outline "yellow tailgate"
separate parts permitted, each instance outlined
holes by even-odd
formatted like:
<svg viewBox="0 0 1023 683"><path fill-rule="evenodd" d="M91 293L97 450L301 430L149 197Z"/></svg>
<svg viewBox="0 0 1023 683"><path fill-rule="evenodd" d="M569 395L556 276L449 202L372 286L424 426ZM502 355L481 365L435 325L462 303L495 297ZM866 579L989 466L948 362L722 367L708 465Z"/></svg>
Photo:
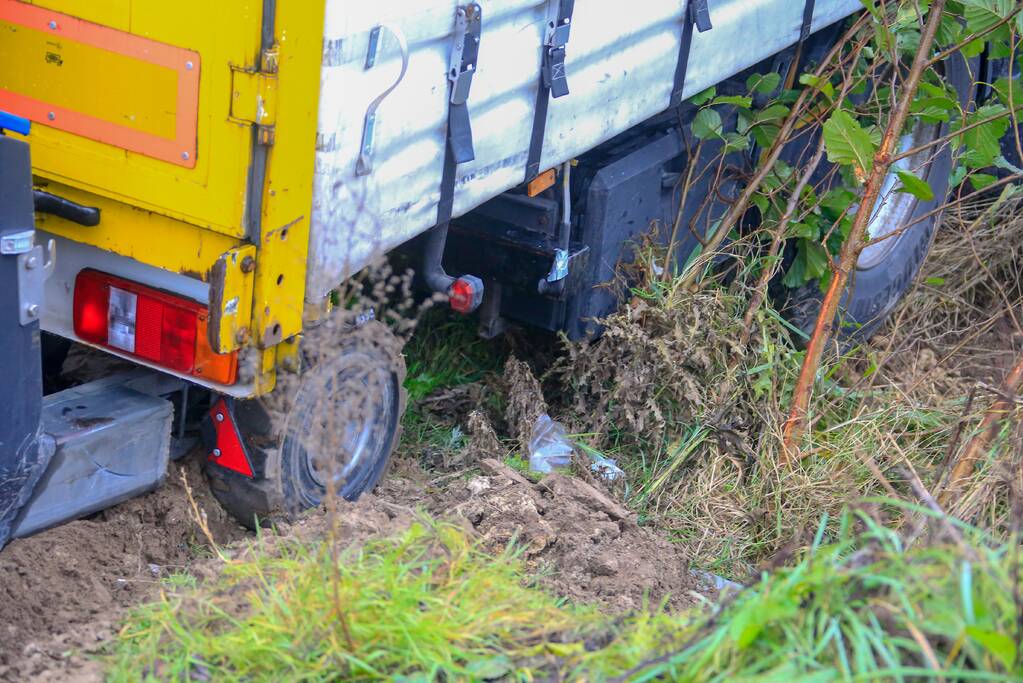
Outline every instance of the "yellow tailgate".
<svg viewBox="0 0 1023 683"><path fill-rule="evenodd" d="M259 110L246 99L267 96L268 87L255 88L251 73L260 70L260 46L263 3L258 0L177 0L169 3L138 0L41 0L30 4L16 0L0 0L0 108L28 116L35 121L32 137L33 163L38 176L228 235L243 236L246 232L246 205L253 146L253 122L240 117ZM246 102L234 103L236 89Z"/></svg>

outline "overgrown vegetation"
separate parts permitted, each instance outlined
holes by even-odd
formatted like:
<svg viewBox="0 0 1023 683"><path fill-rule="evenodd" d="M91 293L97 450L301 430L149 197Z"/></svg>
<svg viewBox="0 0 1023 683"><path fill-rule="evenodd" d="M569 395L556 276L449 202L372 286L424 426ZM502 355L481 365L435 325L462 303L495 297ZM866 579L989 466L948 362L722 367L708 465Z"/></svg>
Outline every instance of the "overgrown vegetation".
<svg viewBox="0 0 1023 683"><path fill-rule="evenodd" d="M948 542L911 547L863 511L841 515L837 540L823 543L824 520L805 554L791 566L776 568L743 590L727 595L721 604L674 615L657 609L612 620L590 608L565 604L537 588L522 584L522 567L512 550L497 558L480 551L456 528L424 521L398 536L347 549L337 562L322 543L289 541L269 549L259 547L222 567L219 579L200 592L168 585L160 602L137 610L121 634L111 670L111 680L363 680L536 679L544 677L597 680L620 677L639 681L661 676L688 681L737 680L1017 680L1023 673L1014 639L1019 637L1014 593L1021 567L1017 543L988 544L980 531L957 524ZM340 608L349 614L347 633L336 617Z"/></svg>
<svg viewBox="0 0 1023 683"><path fill-rule="evenodd" d="M705 93L696 99L693 160L680 182L723 173L725 154L755 147L760 161L732 206L702 229L700 253L684 267L672 268L670 250L645 245L628 275L627 303L593 344L565 344L561 356L509 363L528 392L501 383L500 370L522 345L512 342L494 351L461 322L418 326L408 350L410 410L403 454L431 470L425 489L445 479L473 477L482 456L503 458L524 469L531 419L546 410L576 431L586 453L614 457L626 476L607 485L648 526L671 536L693 567L733 579L748 586L677 614L656 603L638 612L612 616L560 600L535 585L514 546L494 557L462 530L427 518L402 533L345 547L344 534L258 546L225 563L202 586L167 585L161 602L139 609L126 624L111 659L114 680L195 680L478 679L693 680L1021 680L1023 667L1020 529L1023 519L1023 440L1017 391L1002 383L1023 341L1020 265L1023 224L1015 183L1023 177L999 144L1004 133L1021 158L1013 80L998 75L983 103L961 98L938 58L1016 60L1023 13L1009 0L872 2L833 50L802 73L750 77L744 94ZM905 156L887 193L933 199L934 188L919 164L942 152L952 153L954 199L920 284L872 346L833 342L831 324L794 325L774 289L845 292L843 267L870 241L856 206L884 174L871 172ZM924 125L945 131L911 155L892 146L903 130ZM594 480L585 453L576 474ZM785 156L782 148L801 139L802 152ZM672 245L683 228L678 221L667 229ZM993 345L1006 351L996 362L990 358Z"/></svg>

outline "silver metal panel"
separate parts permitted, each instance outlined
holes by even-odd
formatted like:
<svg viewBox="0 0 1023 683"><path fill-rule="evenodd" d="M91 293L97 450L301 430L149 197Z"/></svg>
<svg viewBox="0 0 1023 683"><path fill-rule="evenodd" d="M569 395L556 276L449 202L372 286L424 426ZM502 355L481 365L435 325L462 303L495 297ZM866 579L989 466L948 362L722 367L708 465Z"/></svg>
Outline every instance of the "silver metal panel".
<svg viewBox="0 0 1023 683"><path fill-rule="evenodd" d="M400 0L388 3L358 3L328 0L327 6L307 297L313 302L374 258L435 225L444 153L448 91L446 69L451 52L456 2L449 0ZM571 94L551 101L541 168L550 168L572 158L667 108L681 40L684 0L576 0L566 65ZM453 215L457 216L523 181L549 3L558 0L482 0L483 25L478 66L468 100L477 159L458 166ZM804 4L796 0L709 0L713 30L694 37L685 94L687 98L797 42ZM373 171L360 177L356 172L367 106L394 82L402 67L399 46L390 31L380 31L372 60L367 60L374 28L383 24L405 36L410 52L407 71L395 89L379 104L374 120ZM822 28L862 8L859 0L817 0L813 28Z"/></svg>
<svg viewBox="0 0 1023 683"><path fill-rule="evenodd" d="M12 537L23 537L61 523L93 513L157 487L166 477L173 407L169 401L141 393L122 385L101 381L59 392L44 399L41 429L55 441L56 450L45 473L15 523Z"/></svg>

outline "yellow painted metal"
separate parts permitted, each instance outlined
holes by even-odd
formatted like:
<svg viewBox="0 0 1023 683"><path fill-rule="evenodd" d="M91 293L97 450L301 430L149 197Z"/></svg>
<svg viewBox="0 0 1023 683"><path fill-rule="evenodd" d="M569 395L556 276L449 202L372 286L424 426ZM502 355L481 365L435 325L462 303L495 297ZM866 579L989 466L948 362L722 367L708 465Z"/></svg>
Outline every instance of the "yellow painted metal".
<svg viewBox="0 0 1023 683"><path fill-rule="evenodd" d="M261 348L271 347L301 332L311 210L325 3L321 2L278 2L275 23L278 92L274 143L267 148L267 167L260 221L260 250L256 274L254 310L254 338Z"/></svg>
<svg viewBox="0 0 1023 683"><path fill-rule="evenodd" d="M44 32L0 21L0 88L130 129L170 139L175 138L177 89L177 73L169 68L131 58L102 48L73 41L55 41L53 36ZM103 96L97 96L94 73L110 74L110 78L103 84ZM27 69L24 55L38 55L46 64ZM40 71L45 71L45 78L40 78Z"/></svg>
<svg viewBox="0 0 1023 683"><path fill-rule="evenodd" d="M170 271L184 274L208 282L210 270L221 255L238 244L238 239L132 206L42 178L37 178L36 187L81 204L100 208L102 220L98 226L84 227L49 214L37 214L36 218L40 228L78 242L86 243Z"/></svg>
<svg viewBox="0 0 1023 683"><path fill-rule="evenodd" d="M257 250L254 245L249 244L232 249L221 256L210 271L210 316L208 328L210 345L217 352L223 354L237 350L249 341L252 307L254 278Z"/></svg>
<svg viewBox="0 0 1023 683"><path fill-rule="evenodd" d="M196 167L184 168L42 125L34 125L31 139L35 171L41 177L234 237L246 236L245 214L247 185L252 151L251 125L231 118L233 67L258 69L262 5L259 0L176 0L172 3L156 0L38 0L34 4L168 44L197 51L201 56ZM84 98L93 79L136 79L140 76L115 63L112 71L95 70L80 77L73 97ZM145 82L134 84L139 100L150 96L154 84ZM49 75L32 66L27 77L46 81ZM85 230L74 239L91 243ZM90 103L91 108L106 105Z"/></svg>
<svg viewBox="0 0 1023 683"><path fill-rule="evenodd" d="M101 208L101 225L86 228L49 215L39 215L40 227L65 237L211 283L211 308L223 316L212 343L219 351L239 350L239 375L253 378L254 396L274 390L277 365L295 362L303 320L325 1L276 2L273 49L260 54L262 0L241 0L38 0L35 4L201 53L202 66L196 168L178 167L41 125L34 126L31 139L37 186L82 204ZM251 172L265 158L261 197L247 197ZM258 220L247 226L247 203L259 203ZM255 272L242 273L241 264L247 255L254 258ZM239 304L233 318L225 313L235 295ZM253 129L260 144L253 146Z"/></svg>

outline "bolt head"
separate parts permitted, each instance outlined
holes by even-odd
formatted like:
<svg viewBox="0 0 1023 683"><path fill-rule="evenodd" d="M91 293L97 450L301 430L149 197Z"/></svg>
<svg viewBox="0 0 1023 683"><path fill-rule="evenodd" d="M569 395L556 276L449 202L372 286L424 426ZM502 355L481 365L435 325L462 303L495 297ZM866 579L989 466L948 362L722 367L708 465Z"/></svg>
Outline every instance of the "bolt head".
<svg viewBox="0 0 1023 683"><path fill-rule="evenodd" d="M181 153L181 158L186 161L190 159L190 153L186 151Z"/></svg>
<svg viewBox="0 0 1023 683"><path fill-rule="evenodd" d="M216 413L215 418L218 422L223 422L225 418L223 414L221 413Z"/></svg>
<svg viewBox="0 0 1023 683"><path fill-rule="evenodd" d="M52 112L48 112L47 116L48 120L52 121L56 119L56 115L55 112L50 111Z"/></svg>
<svg viewBox="0 0 1023 683"><path fill-rule="evenodd" d="M36 304L29 304L25 307L25 311L28 317L35 318L39 315L39 306Z"/></svg>
<svg viewBox="0 0 1023 683"><path fill-rule="evenodd" d="M242 344L246 343L249 339L250 335L249 328L244 327L237 330L235 335L235 339L237 343Z"/></svg>
<svg viewBox="0 0 1023 683"><path fill-rule="evenodd" d="M220 449L218 448L214 448L212 452L212 456L219 458L222 454Z"/></svg>
<svg viewBox="0 0 1023 683"><path fill-rule="evenodd" d="M248 255L244 257L240 263L240 268L243 273L252 273L255 269L255 261L253 257Z"/></svg>
<svg viewBox="0 0 1023 683"><path fill-rule="evenodd" d="M56 30L58 27L58 23L54 20L50 20L48 23L48 27L52 30Z"/></svg>
<svg viewBox="0 0 1023 683"><path fill-rule="evenodd" d="M186 61L185 66L186 70L193 70L194 68L194 63L191 61Z"/></svg>
<svg viewBox="0 0 1023 683"><path fill-rule="evenodd" d="M34 256L30 256L25 262L25 266L26 270L30 270L35 268L37 264L37 258Z"/></svg>

